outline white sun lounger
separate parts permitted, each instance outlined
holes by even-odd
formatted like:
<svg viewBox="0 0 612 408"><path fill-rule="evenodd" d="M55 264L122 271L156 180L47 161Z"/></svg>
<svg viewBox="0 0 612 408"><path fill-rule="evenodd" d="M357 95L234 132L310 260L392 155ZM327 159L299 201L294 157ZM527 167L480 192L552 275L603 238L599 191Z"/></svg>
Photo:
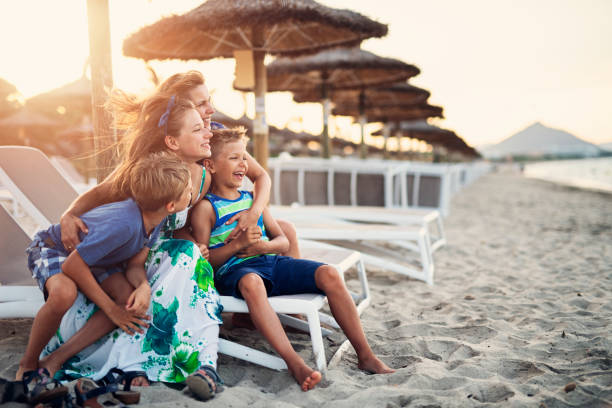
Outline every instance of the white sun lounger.
<svg viewBox="0 0 612 408"><path fill-rule="evenodd" d="M29 214L43 227L59 221L60 216L78 194L70 183L40 150L34 148L19 146L0 146L0 179ZM308 321L308 330L311 334L317 367L324 371L326 366L320 321L338 327L330 316L319 314L319 310L324 306L326 297L316 294L273 297L271 303L276 313L306 314ZM2 208L0 214L5 215L0 221L6 224L0 232L2 238L0 248L3 261L10 258L9 265L3 265L0 283L5 286L4 276L8 277L6 282L27 282L25 275L29 277L24 251L30 240L12 217ZM320 259L334 265L342 274L353 265L357 268L362 290L361 294L352 294L357 303L360 312L370 303L369 290L361 255L357 252L318 243L299 242L305 255L312 255L313 259ZM0 287L0 317L34 317L42 303L42 295L36 286ZM286 368L285 363L279 358L221 339L220 352L268 367L278 369ZM222 302L225 311L246 312L246 302L230 297L223 297ZM304 321L286 316L281 316L282 322L304 330ZM9 231L14 232L18 238L13 239ZM26 162L29 171L22 170ZM34 284L30 277L29 284ZM20 307L27 303L28 307Z"/></svg>
<svg viewBox="0 0 612 408"><path fill-rule="evenodd" d="M360 206L315 206L317 205L307 206L294 205L290 206L270 205L271 214L276 218L287 219L297 218L322 217L344 220L348 222L395 225L400 226L422 226L428 234L431 242L431 248L434 252L446 244L446 240L443 227L442 218L437 210L426 209L392 208Z"/></svg>

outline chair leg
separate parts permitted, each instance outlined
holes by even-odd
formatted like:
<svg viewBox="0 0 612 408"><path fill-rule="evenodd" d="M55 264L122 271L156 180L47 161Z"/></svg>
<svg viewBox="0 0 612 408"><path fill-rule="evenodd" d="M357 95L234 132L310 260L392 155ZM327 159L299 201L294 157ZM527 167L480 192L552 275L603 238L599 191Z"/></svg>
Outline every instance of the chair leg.
<svg viewBox="0 0 612 408"><path fill-rule="evenodd" d="M327 370L326 359L320 324L318 310L311 310L306 314L310 330L310 334L312 343L313 351L317 369L323 374L325 374Z"/></svg>

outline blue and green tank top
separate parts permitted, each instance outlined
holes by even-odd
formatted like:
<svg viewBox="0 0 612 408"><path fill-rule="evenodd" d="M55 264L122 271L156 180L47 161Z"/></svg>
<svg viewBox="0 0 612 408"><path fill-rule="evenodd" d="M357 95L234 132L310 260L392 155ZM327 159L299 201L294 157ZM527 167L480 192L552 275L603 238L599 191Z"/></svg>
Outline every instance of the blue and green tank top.
<svg viewBox="0 0 612 408"><path fill-rule="evenodd" d="M214 209L216 218L209 242L209 249L213 249L221 247L225 245L225 241L231 232L237 225L237 221L227 225L225 224L231 217L240 212L251 208L253 201L253 196L251 192L247 191L239 191L240 197L234 200L227 199L210 193L205 194L205 198L210 201ZM261 255L255 255L250 257L240 258L233 256L229 259L220 267L216 271L216 276L220 276L227 271L229 267ZM260 216L257 223L262 232L262 240L268 240L263 222L263 217Z"/></svg>

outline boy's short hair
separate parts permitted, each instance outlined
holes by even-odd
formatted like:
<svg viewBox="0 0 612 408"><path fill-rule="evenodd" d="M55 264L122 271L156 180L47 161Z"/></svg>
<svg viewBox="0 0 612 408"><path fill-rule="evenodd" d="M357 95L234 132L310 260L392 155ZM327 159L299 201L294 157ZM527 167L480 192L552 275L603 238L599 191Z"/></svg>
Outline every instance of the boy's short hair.
<svg viewBox="0 0 612 408"><path fill-rule="evenodd" d="M248 139L246 136L247 128L240 126L236 127L230 128L220 128L212 130L213 135L210 141L212 157L214 158L221 150L224 145L228 143L238 141L243 141L245 144Z"/></svg>
<svg viewBox="0 0 612 408"><path fill-rule="evenodd" d="M188 165L175 154L167 151L152 153L138 160L131 169L129 175L129 188L131 197L139 206L142 210L149 211L154 211L161 208L170 202L178 200L187 188L191 174Z"/></svg>

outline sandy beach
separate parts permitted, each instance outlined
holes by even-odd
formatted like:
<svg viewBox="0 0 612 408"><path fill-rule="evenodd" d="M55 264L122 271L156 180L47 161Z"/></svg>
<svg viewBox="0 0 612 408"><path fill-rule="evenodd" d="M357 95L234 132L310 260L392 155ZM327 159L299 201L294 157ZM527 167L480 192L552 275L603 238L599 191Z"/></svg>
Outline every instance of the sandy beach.
<svg viewBox="0 0 612 408"><path fill-rule="evenodd" d="M356 356L352 349L345 353L339 363L332 365L321 385L311 392L302 392L287 372L277 372L221 355L218 369L226 384L224 391L208 402L196 402L185 390L174 390L159 383L143 391L141 407L176 407L306 407L331 405L338 407L612 407L612 195L585 191L526 178L516 173L500 171L485 176L458 193L452 200L451 214L445 221L448 244L435 254L436 273L434 286L381 270L367 269L374 302L362 315L362 322L373 349L389 365L397 369L395 374L372 376L356 369ZM7 378L13 377L26 342L31 320L0 320L0 376ZM231 338L244 338L266 350L271 350L258 334L244 329L224 330L222 334ZM313 361L307 335L290 334L296 348L307 361ZM334 335L325 342L329 356L344 339L341 335Z"/></svg>

